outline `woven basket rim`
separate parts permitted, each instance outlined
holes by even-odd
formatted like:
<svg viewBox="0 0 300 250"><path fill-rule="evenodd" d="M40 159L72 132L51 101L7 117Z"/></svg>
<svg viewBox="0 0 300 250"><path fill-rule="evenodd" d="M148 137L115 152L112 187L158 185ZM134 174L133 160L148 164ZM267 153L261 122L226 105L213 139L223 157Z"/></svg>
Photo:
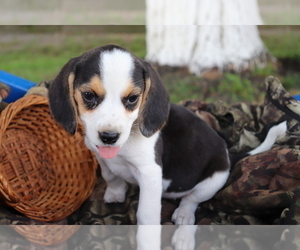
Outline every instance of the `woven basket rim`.
<svg viewBox="0 0 300 250"><path fill-rule="evenodd" d="M11 119L7 119L12 117L23 109L32 105L32 104L37 105L43 104L46 105L48 104L48 100L46 97L34 95L30 95L21 98L9 104L8 105L0 114L0 146L2 142L2 137L10 123Z"/></svg>
<svg viewBox="0 0 300 250"><path fill-rule="evenodd" d="M47 105L48 109L48 99L45 97L34 95L30 95L19 99L13 103L9 104L0 115L0 148L3 142L4 133L9 129L10 123L15 116L24 109L25 109L31 106L40 105ZM39 205L33 200L24 200L22 196L15 192L15 191L3 174L2 170L3 166L0 161L0 193L1 193L5 203L13 207L17 210L23 209L23 205L30 206L30 208L37 209ZM92 164L87 171L89 171L85 180L89 180L91 177L91 186L95 185L96 179L96 175L97 163L92 153L90 152L92 159L92 161L89 157L89 164ZM36 216L30 216L23 211L20 211L29 217L45 221L51 221L53 220L46 217L48 216L55 217L55 211L48 211L48 208L41 211L35 211ZM91 187L91 190L82 190L81 195L86 196L85 193L89 193L86 199L90 195L93 190ZM79 164L84 164L83 162L88 159L80 159ZM69 204L73 196L70 196L68 200ZM45 192L40 197L46 197ZM43 218L44 212L48 215ZM52 187L47 189L52 192ZM71 148L73 147L72 143L69 143ZM86 152L86 148L81 152ZM50 168L55 172L55 168ZM69 214L75 211L73 209ZM53 122L57 123L53 119ZM87 155L86 153L83 155ZM79 169L78 167L75 169ZM60 129L64 130L63 128Z"/></svg>
<svg viewBox="0 0 300 250"><path fill-rule="evenodd" d="M14 116L15 115L23 109L32 105L32 104L37 105L43 104L47 105L47 98L45 97L35 95L33 96L26 96L21 98L14 102L9 104L3 111L0 115L0 146L2 143L3 136L7 129L10 124L11 120ZM4 198L5 197L10 204L21 202L19 201L23 199L19 195L15 193L11 186L5 178L3 177L1 171L0 174L0 179L2 183L6 186L8 192L12 194L13 192L16 199L12 200L11 199L11 195L7 195L7 191L5 193L3 189L0 189L0 192ZM30 203L23 201L24 204L28 204L29 205ZM0 163L0 168L1 166L1 161Z"/></svg>

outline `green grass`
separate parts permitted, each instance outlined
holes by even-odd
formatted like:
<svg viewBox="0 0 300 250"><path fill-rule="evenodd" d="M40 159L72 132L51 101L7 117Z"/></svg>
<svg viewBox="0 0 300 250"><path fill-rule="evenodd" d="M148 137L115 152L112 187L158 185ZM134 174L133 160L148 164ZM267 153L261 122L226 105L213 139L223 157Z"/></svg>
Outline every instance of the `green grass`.
<svg viewBox="0 0 300 250"><path fill-rule="evenodd" d="M267 75L275 75L277 74L277 70L274 64L273 63L269 63L263 68L257 67L253 69L252 74L259 77L263 77Z"/></svg>
<svg viewBox="0 0 300 250"><path fill-rule="evenodd" d="M201 99L201 95L202 87L199 83L198 79L196 76L190 75L181 77L177 77L175 73L175 77L170 74L170 75L166 76L162 76L163 82L165 83L170 96L170 100L175 103L177 103L182 100L187 99Z"/></svg>
<svg viewBox="0 0 300 250"><path fill-rule="evenodd" d="M53 79L62 67L70 58L75 57L90 49L98 46L112 43L126 48L131 51L139 57L144 58L146 54L145 36L144 32L135 32L136 26L122 27L106 26L105 28L92 26L89 31L77 30L77 26L62 27L60 26L45 26L37 27L24 26L20 27L13 27L10 32L10 27L0 28L0 69L11 73L32 81L37 82ZM158 67L162 79L169 91L171 101L176 102L187 99L198 99L209 102L211 101L222 100L228 103L235 103L241 101L246 101L252 103L261 103L264 93L264 80L267 76L272 75L279 77L285 88L293 94L299 94L300 72L296 69L281 69L270 62L264 69L256 68L251 72L244 72L239 74L233 73L226 73L222 76L213 80L206 79L188 73L187 69L179 69ZM272 27L271 28L261 29L261 35L266 46L273 55L279 59L295 60L290 63L296 62L300 63L300 34L299 29L291 28L284 28L280 27L276 29ZM10 35L10 39L3 39L6 35ZM114 31L119 33L112 33Z"/></svg>
<svg viewBox="0 0 300 250"><path fill-rule="evenodd" d="M110 35L98 36L85 34L82 37L73 35L67 36L62 39L57 38L62 41L52 43L47 41L42 42L36 41L31 41L27 43L20 41L9 42L7 43L2 42L0 50L0 58L3 58L0 63L0 69L11 73L35 82L52 79L70 58L78 56L88 50L98 46L112 43L120 46L124 46L135 53L140 57L145 57L145 40L143 35L129 35L121 37L118 35ZM47 40L47 37L43 38Z"/></svg>
<svg viewBox="0 0 300 250"><path fill-rule="evenodd" d="M293 94L300 94L299 86L300 84L300 76L298 72L289 72L282 78L282 82L285 88L289 90Z"/></svg>
<svg viewBox="0 0 300 250"><path fill-rule="evenodd" d="M277 58L289 58L300 59L300 48L299 41L300 37L299 30L294 31L291 29L286 29L282 28L283 30L281 34L280 33L262 34L261 36L265 44L265 45L272 54L274 56Z"/></svg>
<svg viewBox="0 0 300 250"><path fill-rule="evenodd" d="M225 73L223 78L220 81L219 85L215 91L217 91L221 93L229 93L227 94L231 96L231 101L233 102L237 102L241 100L243 100L247 102L252 102L257 94L254 87L253 86L252 82L248 79L243 77L238 74L229 73Z"/></svg>

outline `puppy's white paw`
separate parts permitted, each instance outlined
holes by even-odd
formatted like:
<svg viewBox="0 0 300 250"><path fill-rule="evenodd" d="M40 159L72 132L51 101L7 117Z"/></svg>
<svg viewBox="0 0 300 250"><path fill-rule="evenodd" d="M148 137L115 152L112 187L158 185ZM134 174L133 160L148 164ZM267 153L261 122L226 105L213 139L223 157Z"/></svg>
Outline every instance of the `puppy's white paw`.
<svg viewBox="0 0 300 250"><path fill-rule="evenodd" d="M117 188L113 189L109 187L107 187L104 196L104 201L107 203L114 203L119 202L121 203L125 201L127 188Z"/></svg>
<svg viewBox="0 0 300 250"><path fill-rule="evenodd" d="M176 230L173 235L172 240L172 245L174 246L175 250L194 250L195 248L195 233L197 229L197 226L192 225L186 226L188 225L180 225Z"/></svg>
<svg viewBox="0 0 300 250"><path fill-rule="evenodd" d="M273 133L276 135L274 136L278 136L286 133L287 131L287 121L285 121L281 123L276 126L273 127L274 132L273 130ZM271 127L270 131L272 129Z"/></svg>
<svg viewBox="0 0 300 250"><path fill-rule="evenodd" d="M174 212L172 216L172 220L174 221L176 225L194 225L195 221L195 211L188 206L179 206Z"/></svg>

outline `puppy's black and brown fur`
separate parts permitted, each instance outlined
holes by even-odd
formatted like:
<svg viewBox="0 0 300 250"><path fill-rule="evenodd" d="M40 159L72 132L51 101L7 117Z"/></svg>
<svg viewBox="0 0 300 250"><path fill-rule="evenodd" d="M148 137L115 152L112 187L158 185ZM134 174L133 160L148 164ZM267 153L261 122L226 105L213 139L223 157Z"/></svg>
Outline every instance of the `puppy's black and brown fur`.
<svg viewBox="0 0 300 250"><path fill-rule="evenodd" d="M54 118L68 131L72 134L76 131L78 121L83 124L85 132L85 141L88 148L94 151L100 164L102 176L107 181L107 188L104 197L105 202L124 202L128 182L138 184L140 188L140 196L137 217L139 224L160 224L161 197L174 198L181 198L181 204L175 211L172 217L176 224L193 224L195 220L194 213L199 203L208 200L219 190L223 187L228 177L230 169L230 162L226 144L211 127L193 113L183 107L169 103L168 94L157 73L150 64L138 58L125 49L112 45L108 45L91 50L78 57L71 59L62 69L53 82L49 90L50 107Z"/></svg>

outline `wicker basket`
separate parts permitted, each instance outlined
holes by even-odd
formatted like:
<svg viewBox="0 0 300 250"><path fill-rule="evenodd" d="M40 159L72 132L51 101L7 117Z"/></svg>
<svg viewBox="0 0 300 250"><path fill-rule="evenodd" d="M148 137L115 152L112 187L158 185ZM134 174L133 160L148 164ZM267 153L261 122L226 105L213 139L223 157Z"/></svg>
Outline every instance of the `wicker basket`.
<svg viewBox="0 0 300 250"><path fill-rule="evenodd" d="M11 227L29 241L32 242L42 245L47 246L57 245L63 243L69 239L80 227L80 225L12 225Z"/></svg>
<svg viewBox="0 0 300 250"><path fill-rule="evenodd" d="M11 104L1 113L0 122L0 199L20 212L31 218L43 221L56 221L65 218L73 212L88 198L92 191L96 181L96 173L97 163L92 153L85 147L80 133L76 133L76 136L71 136L59 125L51 118L47 100L45 97L31 95L22 98Z"/></svg>

